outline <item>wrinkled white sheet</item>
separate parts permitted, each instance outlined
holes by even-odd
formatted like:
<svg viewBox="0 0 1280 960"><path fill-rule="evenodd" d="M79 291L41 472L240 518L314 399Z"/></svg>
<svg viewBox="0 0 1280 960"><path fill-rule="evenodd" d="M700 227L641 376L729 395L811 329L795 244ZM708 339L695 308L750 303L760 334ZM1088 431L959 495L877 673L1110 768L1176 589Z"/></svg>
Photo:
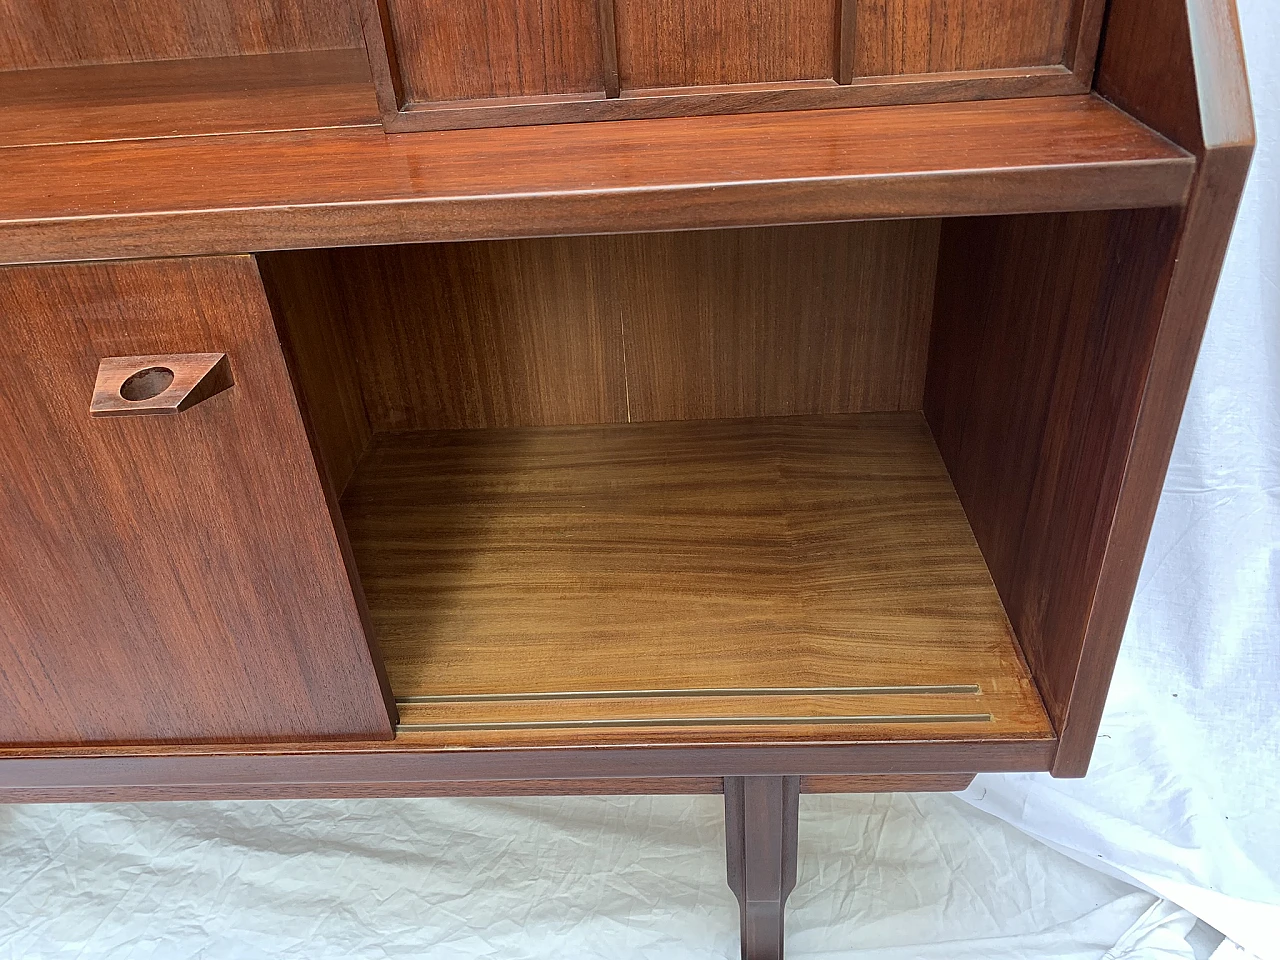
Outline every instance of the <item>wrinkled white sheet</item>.
<svg viewBox="0 0 1280 960"><path fill-rule="evenodd" d="M1259 146L1199 362L1141 577L1091 774L1084 782L1054 781L1046 777L980 777L966 795L972 803L1088 862L1094 862L1179 903L1261 957L1280 958L1280 227L1280 4L1273 0L1238 0L1254 98Z"/></svg>
<svg viewBox="0 0 1280 960"><path fill-rule="evenodd" d="M662 958L666 960L719 960L737 957L737 906L724 881L723 808L719 797L610 799L314 801L0 807L0 959L102 960L452 958ZM1193 960L1187 938L1195 918L1166 902L1070 860L949 795L802 798L798 883L788 913L787 953L793 958L876 960L1099 960Z"/></svg>

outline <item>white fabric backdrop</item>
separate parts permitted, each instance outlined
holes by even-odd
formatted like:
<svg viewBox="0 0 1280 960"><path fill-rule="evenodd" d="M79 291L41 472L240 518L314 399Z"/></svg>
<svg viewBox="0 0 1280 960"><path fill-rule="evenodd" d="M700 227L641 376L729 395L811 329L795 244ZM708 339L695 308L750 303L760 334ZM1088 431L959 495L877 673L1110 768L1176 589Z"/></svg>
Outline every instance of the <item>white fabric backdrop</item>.
<svg viewBox="0 0 1280 960"><path fill-rule="evenodd" d="M1195 376L1138 589L1091 774L1079 783L1045 777L980 777L966 795L970 802L1088 861L1104 863L1193 911L1260 956L1280 957L1280 320L1280 4L1273 0L1238 0L1260 141Z"/></svg>
<svg viewBox="0 0 1280 960"><path fill-rule="evenodd" d="M730 960L737 957L737 906L724 881L723 807L719 797L607 799L359 801L17 807L0 812L0 956L9 960L245 960L373 960L377 958ZM1195 918L1158 898L1067 859L1027 836L949 796L802 797L798 885L789 902L786 949L791 960L1030 960L1189 960L1207 957L1211 946L1194 953L1188 940Z"/></svg>
<svg viewBox="0 0 1280 960"><path fill-rule="evenodd" d="M1043 777L980 777L961 802L951 797L806 798L802 809L800 878L787 923L789 956L880 960L1056 958L1063 960L1185 960L1214 948L1193 912L1265 960L1280 958L1280 583L1275 566L1280 538L1280 209L1277 182L1280 111L1280 2L1239 0L1259 127L1260 145L1155 527L1091 775L1081 782ZM736 956L736 907L723 881L722 815L717 798L582 799L527 801L386 801L21 807L0 809L0 958L155 958L604 957L719 958ZM1244 955L1226 942L1214 958Z"/></svg>

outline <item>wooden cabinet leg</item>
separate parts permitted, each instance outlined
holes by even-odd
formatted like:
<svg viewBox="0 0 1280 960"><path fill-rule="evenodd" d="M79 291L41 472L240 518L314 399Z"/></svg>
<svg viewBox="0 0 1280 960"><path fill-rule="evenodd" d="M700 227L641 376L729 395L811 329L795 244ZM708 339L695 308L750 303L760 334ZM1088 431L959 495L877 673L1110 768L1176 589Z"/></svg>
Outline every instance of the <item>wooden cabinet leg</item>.
<svg viewBox="0 0 1280 960"><path fill-rule="evenodd" d="M783 913L785 901L795 885L797 860L799 777L725 777L724 782L728 884L740 903L741 929L741 955L744 960L779 960L783 955Z"/></svg>

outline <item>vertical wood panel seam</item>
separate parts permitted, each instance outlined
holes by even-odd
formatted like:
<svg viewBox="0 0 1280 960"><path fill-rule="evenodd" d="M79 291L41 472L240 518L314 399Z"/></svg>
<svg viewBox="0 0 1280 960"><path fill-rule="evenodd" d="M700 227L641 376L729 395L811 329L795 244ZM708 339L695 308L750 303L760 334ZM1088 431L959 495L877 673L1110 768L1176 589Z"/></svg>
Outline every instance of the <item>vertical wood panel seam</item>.
<svg viewBox="0 0 1280 960"><path fill-rule="evenodd" d="M842 85L852 85L854 71L854 38L856 27L857 0L839 0L837 7L835 80Z"/></svg>
<svg viewBox="0 0 1280 960"><path fill-rule="evenodd" d="M632 412L631 408L629 374L627 363L627 335L625 323L625 307L620 304L618 310L622 357L622 368L626 417L626 423L632 423Z"/></svg>
<svg viewBox="0 0 1280 960"><path fill-rule="evenodd" d="M606 99L614 99L620 97L620 78L617 48L615 0L599 0L599 20L603 78Z"/></svg>

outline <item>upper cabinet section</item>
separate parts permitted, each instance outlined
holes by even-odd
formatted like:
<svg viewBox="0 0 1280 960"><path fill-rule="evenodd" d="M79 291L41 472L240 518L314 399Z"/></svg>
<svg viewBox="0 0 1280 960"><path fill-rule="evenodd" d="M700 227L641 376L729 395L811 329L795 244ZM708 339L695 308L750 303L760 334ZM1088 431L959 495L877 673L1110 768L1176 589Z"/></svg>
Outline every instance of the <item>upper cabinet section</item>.
<svg viewBox="0 0 1280 960"><path fill-rule="evenodd" d="M98 64L176 60L347 48L359 45L357 18L345 0L123 0L0 0L0 72Z"/></svg>
<svg viewBox="0 0 1280 960"><path fill-rule="evenodd" d="M390 132L783 111L1081 94L1090 91L1105 0L44 0L0 0L0 102L17 107L0 120L0 147L66 141L300 129L380 123Z"/></svg>
<svg viewBox="0 0 1280 960"><path fill-rule="evenodd" d="M1080 93L1090 89L1104 0L489 0L484 4L436 0L356 0L361 6L370 60L384 122L389 131L400 131L894 104Z"/></svg>

